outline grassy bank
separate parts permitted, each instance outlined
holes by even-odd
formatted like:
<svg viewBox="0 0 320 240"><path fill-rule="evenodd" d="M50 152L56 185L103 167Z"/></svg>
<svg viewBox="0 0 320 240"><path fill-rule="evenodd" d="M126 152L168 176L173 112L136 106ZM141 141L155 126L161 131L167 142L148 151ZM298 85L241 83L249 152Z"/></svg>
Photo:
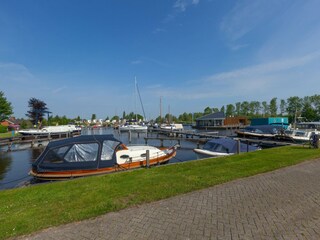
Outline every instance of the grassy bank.
<svg viewBox="0 0 320 240"><path fill-rule="evenodd" d="M30 233L45 228L100 215L112 211L116 211L134 205L153 201L212 186L239 178L250 176L320 157L320 150L298 147L282 147L254 152L228 157L189 162L133 171L79 179L68 181L47 184L43 184L17 189L0 191L0 239Z"/></svg>
<svg viewBox="0 0 320 240"><path fill-rule="evenodd" d="M7 138L12 137L12 132L10 131L11 132L1 133L0 134L0 139L3 138ZM20 133L15 133L14 137L15 136L18 136L19 134Z"/></svg>

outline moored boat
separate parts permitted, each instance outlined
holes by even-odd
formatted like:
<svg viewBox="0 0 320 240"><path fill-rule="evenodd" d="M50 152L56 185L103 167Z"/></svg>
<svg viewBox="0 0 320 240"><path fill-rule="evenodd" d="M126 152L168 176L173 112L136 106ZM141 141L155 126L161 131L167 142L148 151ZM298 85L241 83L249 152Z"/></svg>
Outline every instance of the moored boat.
<svg viewBox="0 0 320 240"><path fill-rule="evenodd" d="M249 138L256 138L260 139L265 138L274 138L274 136L278 134L283 128L281 126L269 125L259 125L255 126L249 126L243 129L242 129L235 131L238 137Z"/></svg>
<svg viewBox="0 0 320 240"><path fill-rule="evenodd" d="M69 124L71 125L50 126L44 127L40 129L27 129L18 131L20 134L25 135L40 135L57 134L61 134L70 133L81 132L81 127L75 125Z"/></svg>
<svg viewBox="0 0 320 240"><path fill-rule="evenodd" d="M289 129L285 130L279 134L278 133L275 137L276 140L289 141L287 142L302 143L311 142L315 134L319 134L319 131L315 130L311 130L295 129Z"/></svg>
<svg viewBox="0 0 320 240"><path fill-rule="evenodd" d="M38 179L51 180L68 179L66 178L81 177L102 174L125 170L142 167L147 165L147 153L149 156L149 166L166 163L176 155L177 146L173 146L169 148L158 148L151 146L126 146L120 141L114 138L113 135L82 135L82 136L55 141L50 142L44 151L32 165L31 175Z"/></svg>
<svg viewBox="0 0 320 240"><path fill-rule="evenodd" d="M123 125L119 126L119 130L122 131L129 131L144 132L148 130L148 126L144 125L133 124L129 125Z"/></svg>
<svg viewBox="0 0 320 240"><path fill-rule="evenodd" d="M212 139L207 142L203 147L202 149L194 149L194 152L200 157L207 157L214 156L212 157L225 156L232 155L237 153L238 151L238 141L230 138L215 138L217 139ZM240 142L240 152L249 152L259 150L262 148L255 146Z"/></svg>

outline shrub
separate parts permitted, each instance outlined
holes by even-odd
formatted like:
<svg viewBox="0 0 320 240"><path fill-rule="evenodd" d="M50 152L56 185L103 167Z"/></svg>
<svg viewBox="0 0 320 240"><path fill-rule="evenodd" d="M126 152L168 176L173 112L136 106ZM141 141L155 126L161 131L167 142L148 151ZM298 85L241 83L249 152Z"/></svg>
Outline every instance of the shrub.
<svg viewBox="0 0 320 240"><path fill-rule="evenodd" d="M8 132L8 128L4 126L0 125L0 133L4 133Z"/></svg>

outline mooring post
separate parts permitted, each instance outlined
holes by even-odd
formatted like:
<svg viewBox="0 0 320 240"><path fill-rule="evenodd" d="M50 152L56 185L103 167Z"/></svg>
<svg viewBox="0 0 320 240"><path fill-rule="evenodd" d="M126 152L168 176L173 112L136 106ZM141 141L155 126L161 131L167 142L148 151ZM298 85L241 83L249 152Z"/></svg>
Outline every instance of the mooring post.
<svg viewBox="0 0 320 240"><path fill-rule="evenodd" d="M149 139L145 138L145 145L148 145L148 140Z"/></svg>
<svg viewBox="0 0 320 240"><path fill-rule="evenodd" d="M238 138L237 143L237 154L240 154L240 140Z"/></svg>
<svg viewBox="0 0 320 240"><path fill-rule="evenodd" d="M163 139L160 139L161 143L161 147L163 147Z"/></svg>
<svg viewBox="0 0 320 240"><path fill-rule="evenodd" d="M131 130L129 130L128 133L129 143L131 143Z"/></svg>
<svg viewBox="0 0 320 240"><path fill-rule="evenodd" d="M146 167L149 168L150 166L150 150L146 150Z"/></svg>

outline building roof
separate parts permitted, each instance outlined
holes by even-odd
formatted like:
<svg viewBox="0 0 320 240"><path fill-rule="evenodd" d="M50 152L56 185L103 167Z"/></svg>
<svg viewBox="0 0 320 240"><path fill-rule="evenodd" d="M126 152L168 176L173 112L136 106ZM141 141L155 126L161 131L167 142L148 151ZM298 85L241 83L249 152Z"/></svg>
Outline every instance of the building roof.
<svg viewBox="0 0 320 240"><path fill-rule="evenodd" d="M197 120L204 120L219 119L225 119L225 114L222 112L217 112L215 113L209 114L196 119Z"/></svg>

